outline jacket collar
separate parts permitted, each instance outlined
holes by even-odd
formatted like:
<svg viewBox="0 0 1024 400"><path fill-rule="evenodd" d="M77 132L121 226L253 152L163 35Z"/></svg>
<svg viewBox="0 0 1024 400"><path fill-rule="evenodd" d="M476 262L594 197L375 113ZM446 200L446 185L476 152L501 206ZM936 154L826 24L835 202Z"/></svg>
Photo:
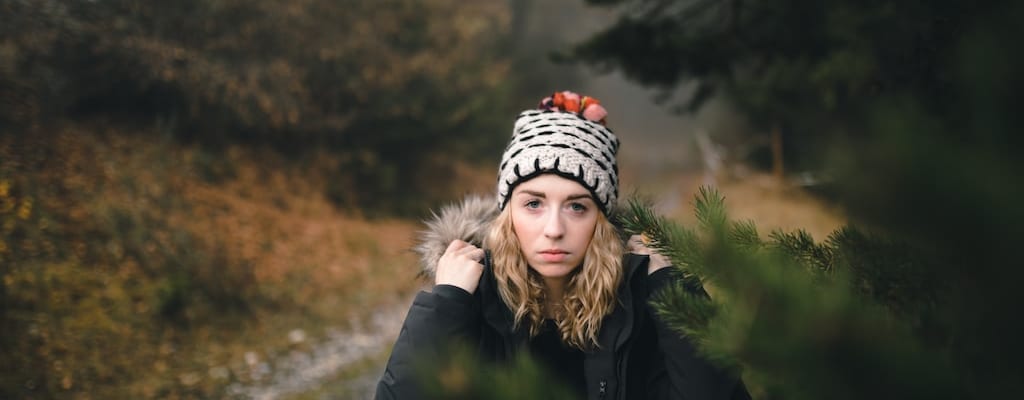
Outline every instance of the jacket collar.
<svg viewBox="0 0 1024 400"><path fill-rule="evenodd" d="M426 229L419 232L418 244L414 248L420 259L420 274L429 277L433 277L438 261L451 242L457 239L481 246L485 236L498 213L497 204L492 200L488 200L479 196L468 196L460 202L443 207L439 213L432 213L432 217L424 221Z"/></svg>

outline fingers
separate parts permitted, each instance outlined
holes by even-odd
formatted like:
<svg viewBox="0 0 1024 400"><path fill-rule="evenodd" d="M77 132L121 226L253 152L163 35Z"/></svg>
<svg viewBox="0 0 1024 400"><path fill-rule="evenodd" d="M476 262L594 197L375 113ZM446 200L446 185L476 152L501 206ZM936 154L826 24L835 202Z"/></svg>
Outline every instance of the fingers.
<svg viewBox="0 0 1024 400"><path fill-rule="evenodd" d="M629 239L627 243L627 248L631 253L647 255L647 254L651 254L651 250L647 247L643 238L641 235L632 235Z"/></svg>
<svg viewBox="0 0 1024 400"><path fill-rule="evenodd" d="M461 257L463 256L479 263L484 257L484 251L481 249L471 244L461 240L454 240L449 245L445 253L451 257Z"/></svg>
<svg viewBox="0 0 1024 400"><path fill-rule="evenodd" d="M435 273L435 283L454 285L472 293L474 292L484 269L480 262L484 257L484 251L469 243L459 240L452 241L439 261Z"/></svg>
<svg viewBox="0 0 1024 400"><path fill-rule="evenodd" d="M473 248L464 255L474 261L479 263L483 260L484 256L484 250L479 248L471 247Z"/></svg>
<svg viewBox="0 0 1024 400"><path fill-rule="evenodd" d="M648 274L651 274L658 270L672 265L671 260L651 249L647 245L647 239L642 235L632 235L627 242L627 247L631 253L642 255L648 255L650 258L648 266Z"/></svg>
<svg viewBox="0 0 1024 400"><path fill-rule="evenodd" d="M470 245L470 244L464 241L456 239L451 242L450 243L447 248L445 252L446 253L450 253L458 250Z"/></svg>

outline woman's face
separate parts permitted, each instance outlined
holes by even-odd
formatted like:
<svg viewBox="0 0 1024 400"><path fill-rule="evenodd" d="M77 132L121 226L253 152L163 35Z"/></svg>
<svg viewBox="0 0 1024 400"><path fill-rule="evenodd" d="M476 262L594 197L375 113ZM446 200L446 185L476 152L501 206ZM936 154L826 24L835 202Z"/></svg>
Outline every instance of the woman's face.
<svg viewBox="0 0 1024 400"><path fill-rule="evenodd" d="M575 181L551 174L544 174L520 184L514 189L508 205L510 209L513 228L528 265L546 279L561 279L580 266L594 233L600 211L588 190Z"/></svg>

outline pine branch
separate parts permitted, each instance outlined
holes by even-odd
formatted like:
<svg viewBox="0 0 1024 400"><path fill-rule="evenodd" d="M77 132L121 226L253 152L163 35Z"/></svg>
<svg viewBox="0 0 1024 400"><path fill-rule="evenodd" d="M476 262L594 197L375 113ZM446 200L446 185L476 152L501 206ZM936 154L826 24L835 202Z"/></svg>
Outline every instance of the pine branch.
<svg viewBox="0 0 1024 400"><path fill-rule="evenodd" d="M916 287L914 279L923 277L920 260L900 246L847 229L836 231L820 244L805 231L773 231L766 240L761 240L753 221L729 221L721 195L712 188L701 188L694 201L699 229L689 230L654 214L649 205L633 200L623 224L628 232L647 235L652 248L668 256L697 282L713 282L716 298L712 300L682 286L672 286L656 296L652 303L661 319L674 330L692 339L702 355L722 366L748 368L766 386L779 381L799 382L771 392L799 398L817 398L831 381L843 381L852 398L869 397L878 391L900 393L959 393L957 384L940 384L949 370L941 363L943 355L919 346L924 326L941 325L929 312L934 297L926 289L931 283ZM867 366L852 373L847 364ZM860 375L879 386L863 385ZM906 381L885 378L897 375L908 377Z"/></svg>
<svg viewBox="0 0 1024 400"><path fill-rule="evenodd" d="M668 326L699 344L704 342L707 338L707 328L710 321L718 314L719 306L714 303L704 293L696 293L684 284L668 285L652 296L651 304L658 315Z"/></svg>
<svg viewBox="0 0 1024 400"><path fill-rule="evenodd" d="M947 342L950 329L948 321L940 321L937 316L942 309L950 305L943 302L949 292L948 284L938 276L932 267L937 262L928 259L918 250L904 243L877 236L869 236L852 227L843 227L830 235L826 242L834 251L834 262L836 270L847 271L851 276L851 287L864 297L887 307L895 316L908 321L916 333L928 343L938 346Z"/></svg>
<svg viewBox="0 0 1024 400"><path fill-rule="evenodd" d="M771 242L770 247L783 253L806 268L819 279L829 279L834 272L834 248L830 246L816 243L811 235L803 229L792 232L784 232L780 230L774 230L770 235Z"/></svg>
<svg viewBox="0 0 1024 400"><path fill-rule="evenodd" d="M628 233L643 235L649 240L647 246L670 259L676 267L683 271L685 279L697 279L706 273L702 268L703 251L698 243L697 237L694 232L657 215L649 204L641 200L635 198L628 200L628 209L621 219L622 226Z"/></svg>
<svg viewBox="0 0 1024 400"><path fill-rule="evenodd" d="M760 249L763 245L757 230L755 223L751 220L742 220L733 223L729 238L736 245L741 248L750 251L754 251Z"/></svg>
<svg viewBox="0 0 1024 400"><path fill-rule="evenodd" d="M560 399L573 398L573 392L550 370L527 353L521 353L505 364L497 364L483 360L465 346L453 345L444 349L444 357L422 357L415 366L421 391L416 398L431 399L492 399L496 400L533 399Z"/></svg>
<svg viewBox="0 0 1024 400"><path fill-rule="evenodd" d="M724 204L724 197L714 187L708 186L701 186L696 196L695 207L696 215L699 222L699 227L705 232L723 232L727 223L727 215Z"/></svg>

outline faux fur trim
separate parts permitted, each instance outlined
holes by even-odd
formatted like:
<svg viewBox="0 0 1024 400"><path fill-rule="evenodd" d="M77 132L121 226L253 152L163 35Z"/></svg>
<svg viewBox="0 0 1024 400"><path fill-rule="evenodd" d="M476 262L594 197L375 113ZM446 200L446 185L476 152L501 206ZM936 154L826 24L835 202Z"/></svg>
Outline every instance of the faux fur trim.
<svg viewBox="0 0 1024 400"><path fill-rule="evenodd" d="M427 229L420 232L419 242L413 249L420 256L421 274L433 278L438 261L452 241L458 239L480 246L498 212L498 208L493 198L485 198L480 196L472 195L465 198L460 202L448 205L442 208L439 213L432 213L432 218L424 222Z"/></svg>

